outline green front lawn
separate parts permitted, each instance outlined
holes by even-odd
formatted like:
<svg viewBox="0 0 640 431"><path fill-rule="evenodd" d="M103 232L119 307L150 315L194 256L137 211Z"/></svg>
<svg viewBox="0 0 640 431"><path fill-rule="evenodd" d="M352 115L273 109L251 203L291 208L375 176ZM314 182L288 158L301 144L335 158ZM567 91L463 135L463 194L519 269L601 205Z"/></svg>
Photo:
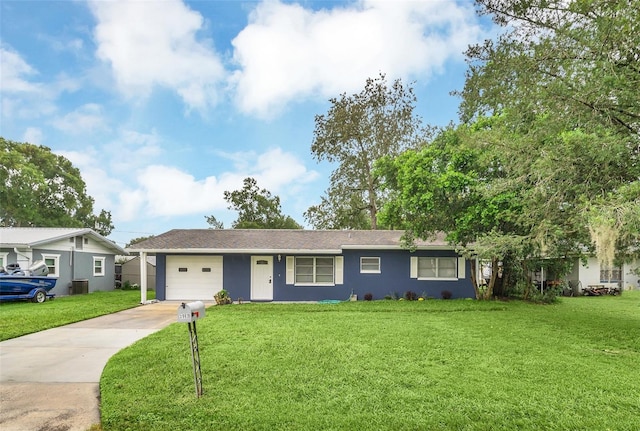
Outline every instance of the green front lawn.
<svg viewBox="0 0 640 431"><path fill-rule="evenodd" d="M0 341L13 338L35 332L108 314L137 306L140 302L140 291L126 291L117 290L109 292L98 292L82 295L76 295L56 298L40 304L23 301L0 303ZM154 292L147 292L152 299Z"/></svg>
<svg viewBox="0 0 640 431"><path fill-rule="evenodd" d="M518 302L434 301L384 301L331 304L246 304L210 308L198 325L204 391L203 398L196 398L187 325L177 323L142 340L111 358L101 378L102 429L107 430L517 430L640 430L640 292L625 292L622 296L565 298L557 305L537 305Z"/></svg>

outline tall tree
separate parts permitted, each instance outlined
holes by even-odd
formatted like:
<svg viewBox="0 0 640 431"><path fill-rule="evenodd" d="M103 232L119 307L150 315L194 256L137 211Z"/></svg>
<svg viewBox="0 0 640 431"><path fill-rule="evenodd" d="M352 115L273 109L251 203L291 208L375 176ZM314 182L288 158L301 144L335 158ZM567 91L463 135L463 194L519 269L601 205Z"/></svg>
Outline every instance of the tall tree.
<svg viewBox="0 0 640 431"><path fill-rule="evenodd" d="M625 191L638 189L640 178L636 169L640 164L640 41L640 14L636 0L476 0L479 12L490 16L507 30L496 40L473 46L467 52L469 68L462 96L461 117L465 122L488 112L507 112L513 127L523 127L531 132L531 125L544 117L543 129L537 128L538 135L554 130L559 148L552 150L556 160L547 157L533 164L550 163L563 175L553 177L565 184L586 183L605 183L601 189L594 187L589 194L583 194L581 205L569 200L582 213L584 224L589 227L592 241L600 245L614 234L621 241L614 241L615 250L622 255L633 249L629 242L637 226L631 213L622 208L636 209L638 199ZM540 186L531 191L537 194L541 209L558 213L556 200ZM599 245L597 253L603 263L611 259L611 249L607 255ZM591 166L581 163L579 173L573 165L577 158L591 160ZM537 160L540 153L533 153L531 160ZM538 172L547 172L543 165ZM611 208L618 208L614 215Z"/></svg>
<svg viewBox="0 0 640 431"><path fill-rule="evenodd" d="M93 198L87 194L85 184L78 169L65 157L53 154L49 148L25 143L14 142L0 137L0 223L4 226L73 227L88 227L107 237L113 229L110 212L103 210L97 215L93 214Z"/></svg>
<svg viewBox="0 0 640 431"><path fill-rule="evenodd" d="M507 108L525 118L549 112L551 121L559 122L566 128L600 126L611 127L625 135L633 135L637 138L640 131L640 14L636 0L476 0L479 12L491 16L496 23L508 29L495 42L490 40L471 47L467 52L469 67L462 97L461 113L464 122L477 115Z"/></svg>
<svg viewBox="0 0 640 431"><path fill-rule="evenodd" d="M490 260L494 269L514 250L514 245L524 244L523 237L528 231L527 227L519 224L519 213L523 212L519 187L491 187L506 178L504 163L499 153L487 151L475 142L486 142L488 136L478 139L485 132L484 125L450 127L440 132L434 141L419 150L409 150L396 157L385 157L376 164L376 172L384 181L384 188L391 195L379 215L381 223L406 230L405 241L410 248L415 237L427 238L443 230L449 243L464 247L473 243L476 253L483 259ZM496 270L487 285L483 287L479 280L473 280L477 298L491 298L496 281ZM486 247L480 251L478 246L486 236L494 247ZM493 128L494 141L505 139Z"/></svg>
<svg viewBox="0 0 640 431"><path fill-rule="evenodd" d="M359 94L348 95L344 92L340 97L330 99L331 107L325 115L316 115L314 135L311 151L318 161L336 162L338 166L331 175L329 187L320 204L310 207L305 213L305 217L315 228L328 229L350 228L354 229L377 228L377 213L384 199L379 182L373 173L373 163L384 155L395 155L416 144L420 121L413 113L416 100L412 87L404 85L399 79L389 85L383 73L377 79L368 78L364 88Z"/></svg>
<svg viewBox="0 0 640 431"><path fill-rule="evenodd" d="M497 262L510 260L524 264L533 259L540 263L542 257L555 257L578 254L591 246L589 218L598 219L603 233L611 233L610 226L626 225L628 234L621 234L619 242L611 235L600 235L616 244L620 253L638 248L639 203L634 180L640 176L640 166L627 156L625 143L605 129L598 133L586 133L579 130L556 132L543 115L531 123L529 130L514 129L512 120L507 114L490 118L481 118L472 125L463 125L442 131L434 141L419 151L408 151L396 158L383 159L377 167L390 193L390 199L380 215L382 222L406 229L410 235L425 238L442 229L453 244L464 246L473 243L473 252L492 261L495 269ZM611 194L615 195L618 202L616 207L607 206ZM489 288L480 296L491 296L493 284L489 282ZM519 268L504 266L505 276Z"/></svg>
<svg viewBox="0 0 640 431"><path fill-rule="evenodd" d="M279 196L273 196L267 189L259 189L257 182L254 178L249 177L244 179L242 189L233 191L224 191L224 199L231 205L228 208L238 212L238 219L232 223L232 227L236 229L300 229L302 228L292 217L283 215L281 211L280 200Z"/></svg>
<svg viewBox="0 0 640 431"><path fill-rule="evenodd" d="M212 216L205 216L205 218L210 227L210 229L224 229L224 224L223 222L218 220L215 216L211 215Z"/></svg>

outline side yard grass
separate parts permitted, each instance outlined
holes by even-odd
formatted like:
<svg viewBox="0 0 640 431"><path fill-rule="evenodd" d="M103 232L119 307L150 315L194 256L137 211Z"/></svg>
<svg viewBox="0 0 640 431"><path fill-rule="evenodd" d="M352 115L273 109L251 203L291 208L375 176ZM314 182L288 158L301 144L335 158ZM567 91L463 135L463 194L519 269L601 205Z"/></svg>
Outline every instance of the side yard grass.
<svg viewBox="0 0 640 431"><path fill-rule="evenodd" d="M247 304L208 308L206 317L197 322L204 392L200 399L195 394L187 325L175 323L111 357L101 378L101 410L103 430L165 430L190 429L247 430L570 430L640 430L640 292L625 292L623 296L564 298L556 305L537 305L518 302L435 301L384 301L331 304Z"/></svg>
<svg viewBox="0 0 640 431"><path fill-rule="evenodd" d="M140 292L115 290L108 292L95 292L90 294L61 297L40 304L22 301L18 302L6 302L0 303L0 342L9 339L59 326L84 320L137 306L140 302ZM153 296L153 292L148 292L149 296Z"/></svg>

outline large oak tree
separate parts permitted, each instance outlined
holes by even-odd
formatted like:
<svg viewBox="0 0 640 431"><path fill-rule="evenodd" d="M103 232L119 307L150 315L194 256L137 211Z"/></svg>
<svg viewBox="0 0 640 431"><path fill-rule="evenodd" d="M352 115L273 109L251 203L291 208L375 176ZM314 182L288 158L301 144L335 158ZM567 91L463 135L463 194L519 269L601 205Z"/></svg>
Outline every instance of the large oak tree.
<svg viewBox="0 0 640 431"><path fill-rule="evenodd" d="M0 137L0 224L4 226L25 227L29 226L44 227L88 227L107 237L114 228L109 211L102 210L96 215L93 211L94 199L87 194L85 184L78 169L65 157L52 153L49 148L26 143L13 142Z"/></svg>

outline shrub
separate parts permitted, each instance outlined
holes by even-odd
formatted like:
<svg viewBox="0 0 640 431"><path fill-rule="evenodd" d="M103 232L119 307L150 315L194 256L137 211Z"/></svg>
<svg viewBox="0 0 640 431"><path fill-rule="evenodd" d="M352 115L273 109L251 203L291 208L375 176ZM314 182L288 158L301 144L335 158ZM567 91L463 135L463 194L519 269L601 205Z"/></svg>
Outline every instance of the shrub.
<svg viewBox="0 0 640 431"><path fill-rule="evenodd" d="M364 296L364 300L367 301L371 301L373 299L373 295L370 293L366 293Z"/></svg>
<svg viewBox="0 0 640 431"><path fill-rule="evenodd" d="M220 305L230 304L233 302L227 290L223 289L214 295L214 298L217 304Z"/></svg>
<svg viewBox="0 0 640 431"><path fill-rule="evenodd" d="M453 293L447 290L443 290L441 293L442 299L451 299Z"/></svg>
<svg viewBox="0 0 640 431"><path fill-rule="evenodd" d="M406 291L404 297L407 300L412 301L417 299L417 295L415 292L411 291Z"/></svg>

